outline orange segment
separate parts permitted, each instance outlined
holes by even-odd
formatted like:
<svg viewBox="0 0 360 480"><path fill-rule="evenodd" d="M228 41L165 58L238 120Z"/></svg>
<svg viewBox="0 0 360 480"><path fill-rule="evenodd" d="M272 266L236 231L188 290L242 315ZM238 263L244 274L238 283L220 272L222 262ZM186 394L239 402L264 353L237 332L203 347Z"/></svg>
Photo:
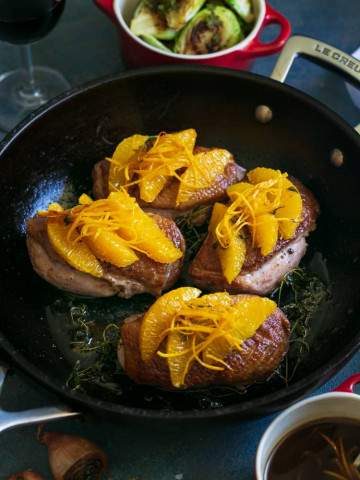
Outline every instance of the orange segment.
<svg viewBox="0 0 360 480"><path fill-rule="evenodd" d="M245 259L246 253L246 244L244 239L236 235L232 239L232 240L227 248L218 247L218 253L224 276L229 284L238 276L242 268Z"/></svg>
<svg viewBox="0 0 360 480"><path fill-rule="evenodd" d="M208 151L201 152L194 155L194 160L182 175L176 202L178 205L198 198L198 190L208 188L215 182L218 177L224 173L225 166L233 159L231 153L224 149L215 148Z"/></svg>
<svg viewBox="0 0 360 480"><path fill-rule="evenodd" d="M188 149L192 152L195 146L197 135L196 130L192 128L188 129L186 129L172 134L168 134L174 140L184 144Z"/></svg>
<svg viewBox="0 0 360 480"><path fill-rule="evenodd" d="M141 232L140 237L137 242L136 247L145 252L152 259L160 263L172 263L183 257L183 252L178 248L174 244L158 226L155 221L144 213L144 215L138 222L137 227L139 232Z"/></svg>
<svg viewBox="0 0 360 480"><path fill-rule="evenodd" d="M177 331L173 331L169 333L167 341L167 353L169 356L167 359L170 373L170 377L172 385L177 388L181 388L184 383L184 374L186 370L187 364L191 355L191 337L183 335Z"/></svg>
<svg viewBox="0 0 360 480"><path fill-rule="evenodd" d="M140 183L139 184L139 188L140 198L144 201L150 203L154 201L163 189L167 181L166 170L162 168L162 171L158 171L152 176L148 173L146 180Z"/></svg>
<svg viewBox="0 0 360 480"><path fill-rule="evenodd" d="M274 249L277 242L278 236L278 222L274 215L270 214L264 214L256 217L255 234L255 242L256 246L260 248L261 255L265 256L270 254Z"/></svg>
<svg viewBox="0 0 360 480"><path fill-rule="evenodd" d="M211 365L215 365L219 367L225 367L224 360L226 356L230 351L231 347L228 341L224 337L220 337L215 339L204 351L203 356L204 360Z"/></svg>
<svg viewBox="0 0 360 480"><path fill-rule="evenodd" d="M237 340L240 347L242 343L253 336L257 330L271 314L273 314L277 307L276 303L269 299L256 296L242 296L237 302L233 304L234 314L231 321L228 324L226 330L229 335L233 335ZM226 337L221 337L214 340L206 349L203 357L213 365L222 366L221 360L226 362L226 357L230 352L232 348Z"/></svg>
<svg viewBox="0 0 360 480"><path fill-rule="evenodd" d="M130 241L133 248L143 252L152 259L160 263L172 263L183 256L182 251L176 247L170 238L160 228L154 219L142 210L135 200L123 191L110 193L109 199L114 200L119 204L119 209L126 204L128 208L127 219L119 229L119 231L124 238Z"/></svg>
<svg viewBox="0 0 360 480"><path fill-rule="evenodd" d="M222 306L220 307L228 306L232 304L232 298L228 292L217 292L215 293L207 294L189 301L188 304L189 306L201 308L208 307L217 307Z"/></svg>
<svg viewBox="0 0 360 480"><path fill-rule="evenodd" d="M139 163L139 186L140 198L144 201L149 203L153 202L163 189L168 179L179 169L185 167L188 163L194 148L197 135L195 129L189 129L169 134L163 134L159 136L154 144L146 154L144 154Z"/></svg>
<svg viewBox="0 0 360 480"><path fill-rule="evenodd" d="M293 237L300 222L301 222L302 208L302 199L300 194L296 191L289 190L285 190L282 195L281 199L281 203L282 207L278 208L275 215L279 220L279 230L280 234L285 240L290 239Z"/></svg>
<svg viewBox="0 0 360 480"><path fill-rule="evenodd" d="M133 157L140 148L144 145L148 138L148 136L140 135L136 134L121 141L113 154L110 165L109 178L109 191L115 191L127 182L123 167L125 167L129 164Z"/></svg>
<svg viewBox="0 0 360 480"><path fill-rule="evenodd" d="M230 331L234 334L240 343L253 336L257 330L270 315L276 310L277 306L275 302L265 297L253 296L245 296L247 297L242 297L240 301L234 304L234 308L236 309L236 314L232 323Z"/></svg>
<svg viewBox="0 0 360 480"><path fill-rule="evenodd" d="M213 209L212 208L212 213L209 224L208 230L215 236L215 230L218 224L222 219L224 216L227 209L227 206L221 203L215 203Z"/></svg>
<svg viewBox="0 0 360 480"><path fill-rule="evenodd" d="M131 248L129 248L123 240L115 233L110 231L100 230L93 236L87 236L84 240L96 257L104 261L112 264L120 268L126 267L132 264L138 260L138 257Z"/></svg>
<svg viewBox="0 0 360 480"><path fill-rule="evenodd" d="M169 328L174 315L180 311L182 305L186 302L197 297L201 294L201 290L190 287L181 287L165 294L155 301L155 302L144 315L140 331L140 350L143 361L149 361L157 351L161 343L164 338L163 333Z"/></svg>
<svg viewBox="0 0 360 480"><path fill-rule="evenodd" d="M52 221L48 220L47 225L47 232L49 240L56 253L60 256L70 265L74 268L83 272L88 273L96 277L102 277L103 273L102 267L96 258L85 244L80 241L76 243L73 242L68 239L69 226L65 225L62 221Z"/></svg>
<svg viewBox="0 0 360 480"><path fill-rule="evenodd" d="M90 196L86 195L88 194L83 193L79 198L78 202L79 202L80 205L90 205L93 201Z"/></svg>
<svg viewBox="0 0 360 480"><path fill-rule="evenodd" d="M269 209L268 205L268 200L266 197L266 191L257 189L254 185L246 182L241 182L231 186L227 189L227 193L230 198L233 202L236 201L242 200L242 207L248 210L251 205L251 210L254 215L259 215L263 213L267 213Z"/></svg>
<svg viewBox="0 0 360 480"><path fill-rule="evenodd" d="M187 371L189 371L189 367L188 363L193 353L192 348L191 336L184 335L178 331L171 331L168 336L167 347L167 359L169 367L171 380L172 383L177 389L184 385ZM229 307L232 303L232 297L226 292L218 292L201 296L188 301L185 306L186 312L194 312L194 314L205 309L216 309ZM208 352L211 356L211 348L208 346ZM190 306L190 310L186 308ZM181 309L178 313L182 313Z"/></svg>
<svg viewBox="0 0 360 480"><path fill-rule="evenodd" d="M63 212L64 210L62 206L58 203L56 202L52 202L54 203L49 204L48 209L48 211L55 212Z"/></svg>
<svg viewBox="0 0 360 480"><path fill-rule="evenodd" d="M189 128L191 129L187 129L177 132L164 134L163 136L166 137L170 141L176 146L177 145L179 149L179 152L185 148L189 151L192 152L195 146L197 134L195 129Z"/></svg>
<svg viewBox="0 0 360 480"><path fill-rule="evenodd" d="M262 167L258 167L246 173L251 184L256 184L267 181L280 179L282 176L283 180L283 188L288 188L292 186L292 183L286 178L288 174L282 174L280 170L275 170L270 168Z"/></svg>
<svg viewBox="0 0 360 480"><path fill-rule="evenodd" d="M243 181L232 185L227 188L227 193L231 200L233 200L237 198L237 194L243 194L247 191L252 189L253 188L251 184Z"/></svg>

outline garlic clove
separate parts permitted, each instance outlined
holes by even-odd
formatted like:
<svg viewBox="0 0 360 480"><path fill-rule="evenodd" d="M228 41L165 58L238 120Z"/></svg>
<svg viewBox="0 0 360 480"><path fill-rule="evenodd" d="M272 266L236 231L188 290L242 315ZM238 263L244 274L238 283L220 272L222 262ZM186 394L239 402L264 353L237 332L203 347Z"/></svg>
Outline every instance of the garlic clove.
<svg viewBox="0 0 360 480"><path fill-rule="evenodd" d="M39 434L39 441L48 447L48 453L49 463L54 479L55 480L79 480L83 479L94 480L100 479L102 472L107 468L107 456L100 448L90 441L82 437L54 432L41 432Z"/></svg>
<svg viewBox="0 0 360 480"><path fill-rule="evenodd" d="M43 478L40 474L29 469L30 470L23 471L12 475L7 479L10 480L44 480L44 476Z"/></svg>

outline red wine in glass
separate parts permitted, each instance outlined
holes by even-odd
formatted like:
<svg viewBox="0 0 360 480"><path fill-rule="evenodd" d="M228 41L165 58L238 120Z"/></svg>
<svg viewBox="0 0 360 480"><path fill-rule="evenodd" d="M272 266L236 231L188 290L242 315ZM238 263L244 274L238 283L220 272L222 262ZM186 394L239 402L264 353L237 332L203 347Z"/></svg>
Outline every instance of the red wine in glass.
<svg viewBox="0 0 360 480"><path fill-rule="evenodd" d="M64 9L65 4L65 0L0 0L0 41L4 41L15 44L27 44L35 41L45 36L53 29L60 17Z"/></svg>
<svg viewBox="0 0 360 480"><path fill-rule="evenodd" d="M0 0L0 41L20 45L23 68L12 72L7 72L0 75L0 127L5 130L10 129L30 111L45 103L55 95L69 88L69 84L60 73L46 67L34 67L32 62L30 44L46 36L56 25L65 7L65 0Z"/></svg>

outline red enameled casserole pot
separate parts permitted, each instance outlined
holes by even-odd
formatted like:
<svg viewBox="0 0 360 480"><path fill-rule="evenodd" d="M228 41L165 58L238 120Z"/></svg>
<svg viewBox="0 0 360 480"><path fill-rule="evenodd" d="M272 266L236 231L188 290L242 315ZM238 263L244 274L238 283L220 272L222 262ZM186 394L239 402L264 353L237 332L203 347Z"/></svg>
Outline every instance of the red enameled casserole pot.
<svg viewBox="0 0 360 480"><path fill-rule="evenodd" d="M256 19L252 31L241 42L230 48L206 55L187 55L161 51L148 44L131 32L129 25L132 16L139 0L94 0L96 5L109 16L119 30L123 58L129 67L135 67L164 64L184 63L191 64L202 64L244 70L250 68L251 60L257 57L274 54L281 49L290 35L291 31L290 23L284 16L273 8L264 0L253 0L254 10ZM263 43L260 38L265 27L272 24L279 24L280 30L275 40L268 43Z"/></svg>

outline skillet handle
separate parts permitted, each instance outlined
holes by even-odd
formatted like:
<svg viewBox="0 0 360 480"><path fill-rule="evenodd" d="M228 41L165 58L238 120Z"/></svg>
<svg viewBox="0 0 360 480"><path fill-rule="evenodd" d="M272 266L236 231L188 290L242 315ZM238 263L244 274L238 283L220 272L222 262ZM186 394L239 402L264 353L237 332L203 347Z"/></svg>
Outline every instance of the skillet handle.
<svg viewBox="0 0 360 480"><path fill-rule="evenodd" d="M80 413L71 410L65 406L51 406L49 407L45 407L17 412L9 412L0 408L0 433L4 432L4 431L17 426L27 425L65 418L80 415ZM0 394L7 372L7 367L0 366Z"/></svg>
<svg viewBox="0 0 360 480"><path fill-rule="evenodd" d="M325 64L328 68L337 70L346 76L358 87L360 83L360 61L353 57L332 46L309 37L301 36L292 36L285 45L280 55L271 75L272 79L284 82L295 58L299 55L312 59L316 63Z"/></svg>
<svg viewBox="0 0 360 480"><path fill-rule="evenodd" d="M339 392L351 393L355 393L355 386L360 383L360 373L352 375L348 378L335 389L334 391Z"/></svg>
<svg viewBox="0 0 360 480"><path fill-rule="evenodd" d="M6 430L19 426L35 424L80 415L80 413L68 410L67 407L61 406L57 407L45 407L36 409L26 410L18 412L10 412L0 409L0 434Z"/></svg>

